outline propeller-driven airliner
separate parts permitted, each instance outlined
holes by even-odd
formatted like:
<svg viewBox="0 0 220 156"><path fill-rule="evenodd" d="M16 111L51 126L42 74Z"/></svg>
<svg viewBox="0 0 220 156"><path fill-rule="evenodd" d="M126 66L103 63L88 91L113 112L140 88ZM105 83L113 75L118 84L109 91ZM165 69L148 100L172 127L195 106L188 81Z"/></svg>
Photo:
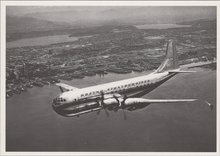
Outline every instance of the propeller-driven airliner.
<svg viewBox="0 0 220 156"><path fill-rule="evenodd" d="M78 116L88 113L97 111L98 115L101 110L105 111L107 116L109 116L108 111L118 111L119 109L123 110L133 111L138 109L142 109L150 104L159 103L169 103L192 102L199 99L152 99L140 98L150 92L177 74L182 73L190 73L194 71L181 70L178 64L177 52L174 40L169 40L167 44L166 50L166 54L165 59L157 69L151 73L147 75L128 79L107 83L89 87L83 88L78 88L62 83L58 83L55 85L59 86L62 93L57 96L53 101L52 108L59 114L66 117ZM210 103L206 103L211 107L213 107Z"/></svg>

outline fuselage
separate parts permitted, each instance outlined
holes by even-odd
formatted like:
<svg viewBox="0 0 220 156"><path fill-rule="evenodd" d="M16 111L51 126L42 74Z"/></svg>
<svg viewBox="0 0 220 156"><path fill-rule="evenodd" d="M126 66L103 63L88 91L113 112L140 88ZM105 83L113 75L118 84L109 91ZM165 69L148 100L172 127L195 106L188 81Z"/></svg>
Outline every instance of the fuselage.
<svg viewBox="0 0 220 156"><path fill-rule="evenodd" d="M55 98L53 102L53 106L54 108L58 108L59 107L67 110L69 106L72 109L80 107L81 104L83 106L82 107L86 105L93 105L93 107L99 107L99 105L95 105L100 101L102 97L101 95L103 94L106 96L103 98L108 98L108 95L112 95L121 96L125 95L128 97L135 97L139 96L140 97L148 93L159 86L166 81L175 75L174 73L170 74L169 72L163 72L159 73L155 71L155 72L152 73L147 75L118 81L107 83L89 87L74 90L61 93L60 95Z"/></svg>
<svg viewBox="0 0 220 156"><path fill-rule="evenodd" d="M97 111L102 109L107 110L105 109L111 110L126 109L131 111L143 108L150 104L152 101L147 100L140 97L150 92L178 73L186 71L181 71L178 64L178 60L177 53L175 45L172 40L169 40L166 49L166 55L164 60L159 67L155 71L150 74L143 76L122 80L98 85L79 89L74 87L63 84L57 84L60 88L62 93L53 100L53 107L55 111L59 114L66 116L74 116L79 115L93 111ZM63 92L62 87L69 91ZM156 100L157 102L161 102L161 100ZM164 100L165 103L168 100ZM182 99L178 101L183 101Z"/></svg>

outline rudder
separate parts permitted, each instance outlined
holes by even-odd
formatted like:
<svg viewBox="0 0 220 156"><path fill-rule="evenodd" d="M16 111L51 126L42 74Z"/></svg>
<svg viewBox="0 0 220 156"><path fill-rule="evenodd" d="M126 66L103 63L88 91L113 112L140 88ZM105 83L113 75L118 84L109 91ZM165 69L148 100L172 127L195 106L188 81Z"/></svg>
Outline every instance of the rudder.
<svg viewBox="0 0 220 156"><path fill-rule="evenodd" d="M166 52L166 57L164 61L162 63L158 68L156 71L159 72L161 72L169 70L177 69L179 67L178 62L177 50L176 49L175 42L173 40L169 40L167 45Z"/></svg>

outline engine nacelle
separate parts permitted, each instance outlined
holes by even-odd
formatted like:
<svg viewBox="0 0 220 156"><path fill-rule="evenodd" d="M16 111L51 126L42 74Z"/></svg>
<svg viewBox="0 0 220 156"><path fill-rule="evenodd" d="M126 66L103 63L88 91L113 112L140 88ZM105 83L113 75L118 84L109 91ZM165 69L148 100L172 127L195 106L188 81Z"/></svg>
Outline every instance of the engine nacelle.
<svg viewBox="0 0 220 156"><path fill-rule="evenodd" d="M118 101L114 98L111 98L103 100L104 104L109 105L110 105L118 104Z"/></svg>
<svg viewBox="0 0 220 156"><path fill-rule="evenodd" d="M124 99L120 97L121 98L110 98L103 101L105 105L106 105L109 110L113 109L113 107L118 108L116 107L120 108L123 104L124 108L125 109L130 110L134 110L142 108L147 106L148 104L149 106L149 102L147 100L138 98L128 98Z"/></svg>

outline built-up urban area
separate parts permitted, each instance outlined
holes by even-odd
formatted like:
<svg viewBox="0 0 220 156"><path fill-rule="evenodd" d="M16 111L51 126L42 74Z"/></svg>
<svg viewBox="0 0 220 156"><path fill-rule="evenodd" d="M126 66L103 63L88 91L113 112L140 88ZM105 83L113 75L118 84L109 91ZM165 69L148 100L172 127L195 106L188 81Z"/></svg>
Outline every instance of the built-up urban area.
<svg viewBox="0 0 220 156"><path fill-rule="evenodd" d="M216 56L216 21L212 20L199 20L191 22L181 23L183 25L191 25L188 27L161 29L139 29L135 26L127 25L110 26L108 25L89 28L84 28L72 30L69 34L70 37L78 37L75 41L48 45L11 48L7 48L6 53L6 96L10 97L14 94L18 94L34 86L40 87L44 85L48 85L56 83L62 80L82 79L86 76L93 76L97 74L102 76L110 72L117 73L124 73L139 72L156 69L164 59L166 47L166 43L169 39L173 39L176 43L180 64L210 60L215 60Z"/></svg>

